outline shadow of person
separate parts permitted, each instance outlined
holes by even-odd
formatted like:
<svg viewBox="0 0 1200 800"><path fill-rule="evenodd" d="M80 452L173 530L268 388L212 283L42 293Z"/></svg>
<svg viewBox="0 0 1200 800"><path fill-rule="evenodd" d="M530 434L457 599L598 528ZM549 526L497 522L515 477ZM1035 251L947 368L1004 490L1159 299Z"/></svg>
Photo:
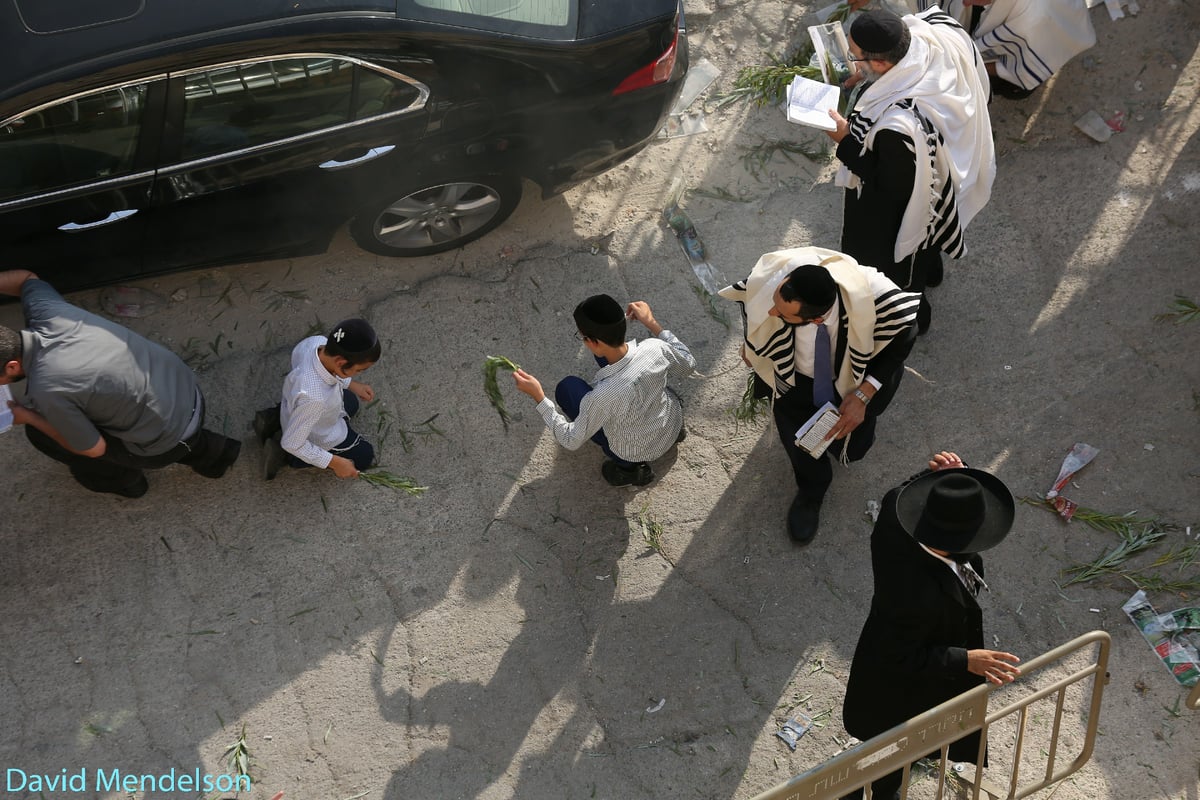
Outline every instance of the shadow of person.
<svg viewBox="0 0 1200 800"><path fill-rule="evenodd" d="M377 653L437 650L433 640L454 641L459 628L490 629L479 652L466 653L457 645L446 650L454 664L410 664L407 685L391 686L382 664L376 664L372 677L373 692L385 720L406 728L410 750L407 762L394 771L383 797L388 800L422 797L477 797L506 772L530 736L540 715L566 716L594 645L596 626L592 609L610 607L615 597L615 565L627 547L628 525L619 510L606 514L578 514L589 523L574 521L558 508L587 509L595 480L582 477L579 463L563 459L549 477L521 487L489 527L473 559L460 574L461 586L473 609L432 632L419 620L408 620L383 634ZM407 638L404 647L393 640Z"/></svg>

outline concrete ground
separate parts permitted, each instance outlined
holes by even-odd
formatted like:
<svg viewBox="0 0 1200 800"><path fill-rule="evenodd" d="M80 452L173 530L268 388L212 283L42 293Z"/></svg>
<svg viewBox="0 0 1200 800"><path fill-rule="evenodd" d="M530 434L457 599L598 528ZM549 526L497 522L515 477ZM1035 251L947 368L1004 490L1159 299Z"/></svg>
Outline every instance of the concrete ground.
<svg viewBox="0 0 1200 800"><path fill-rule="evenodd" d="M87 494L15 432L0 437L7 493L0 533L0 768L0 798L145 798L144 793L94 789L96 773L228 775L227 752L245 732L254 800L424 799L750 797L831 756L846 740L839 716L849 661L871 597L867 505L945 448L1003 477L1019 497L1044 494L1075 441L1101 448L1068 493L1084 507L1155 516L1182 526L1132 563L1152 575L1192 578L1200 568L1147 565L1196 541L1200 469L1200 325L1156 321L1178 294L1200 301L1200 148L1198 6L1173 0L1115 22L1094 8L1099 44L1026 101L992 103L1000 173L991 202L967 232L970 250L932 294L935 318L867 459L837 473L815 542L794 548L782 523L793 489L785 456L771 424L736 425L730 414L745 383L734 307L724 325L696 293L696 278L658 214L676 173L695 190L684 202L725 276L742 278L762 252L808 243L837 246L842 203L828 162L773 156L760 165L743 149L777 139L821 145L824 138L787 123L777 109L708 104L707 133L657 143L615 171L548 202L529 194L503 228L459 252L406 262L373 257L340 239L326 256L179 274L141 283L168 301L155 315L122 321L184 354L199 372L214 425L244 439L242 460L219 482L175 466L150 475L151 492L139 501ZM987 636L1027 659L1094 628L1112 633L1113 650L1096 754L1078 774L1042 796L1068 800L1200 799L1198 717L1181 706L1183 693L1120 609L1135 587L1120 574L1061 589L1065 570L1112 549L1117 537L1022 504L1013 535L988 556ZM484 356L506 354L546 382L594 368L572 333L571 308L596 291L649 302L660 320L693 348L701 375L681 384L689 438L654 466L659 478L643 491L610 488L599 480L600 452L559 450L525 396L501 383L514 421L506 433L480 387ZM249 419L276 397L293 342L355 314L370 318L382 335L385 358L365 376L382 399L362 415L359 430L380 444L380 463L430 488L421 498L298 470L263 483ZM729 89L739 67L782 53L803 34L807 6L778 0L689 0L692 55L721 69L709 99ZM1101 145L1072 128L1084 111L1124 115L1125 130ZM773 733L797 706L821 722L791 753ZM31 790L33 776L71 776L88 770L86 791ZM1150 593L1159 610L1197 604L1195 590ZM1067 711L1068 744L1078 744L1083 715L1073 695ZM1012 755L1011 736L993 734L993 759ZM0 322L20 327L19 309L5 305ZM98 290L70 298L98 309Z"/></svg>

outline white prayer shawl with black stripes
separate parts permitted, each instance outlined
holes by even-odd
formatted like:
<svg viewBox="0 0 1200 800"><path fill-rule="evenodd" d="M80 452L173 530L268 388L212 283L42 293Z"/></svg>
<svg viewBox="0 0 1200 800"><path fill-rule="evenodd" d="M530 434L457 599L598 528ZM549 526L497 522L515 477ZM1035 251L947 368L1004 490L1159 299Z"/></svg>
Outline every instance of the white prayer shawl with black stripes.
<svg viewBox="0 0 1200 800"><path fill-rule="evenodd" d="M952 18L935 7L926 12L902 17L912 36L908 53L862 92L849 119L851 136L864 143L863 152L872 149L875 134L882 129L894 130L908 137L913 144L915 169L913 188L894 246L894 260L898 263L921 249L936 248L956 259L967 251L962 232L989 200L996 169L994 147L987 103L989 97L988 78L981 57L965 30ZM839 170L835 184L852 189L862 188L859 179L843 165Z"/></svg>
<svg viewBox="0 0 1200 800"><path fill-rule="evenodd" d="M839 289L841 325L846 334L846 356L839 364L834 386L844 398L863 382L870 361L889 344L896 335L914 323L921 295L902 291L879 270L860 265L851 257L836 251L818 247L802 247L765 254L761 257L748 277L719 291L719 296L741 303L745 328L746 358L758 376L780 396L795 386L795 334L797 327L769 314L774 307L775 290L796 267L806 264L819 264L829 270Z"/></svg>
<svg viewBox="0 0 1200 800"><path fill-rule="evenodd" d="M986 62L994 62L997 76L1026 89L1034 89L1075 56L1094 46L1096 39L1086 0L993 0L985 9L977 29L972 34ZM969 24L973 6L965 6L961 0L947 0L942 8L967 28ZM926 8L935 5L927 0L919 0Z"/></svg>

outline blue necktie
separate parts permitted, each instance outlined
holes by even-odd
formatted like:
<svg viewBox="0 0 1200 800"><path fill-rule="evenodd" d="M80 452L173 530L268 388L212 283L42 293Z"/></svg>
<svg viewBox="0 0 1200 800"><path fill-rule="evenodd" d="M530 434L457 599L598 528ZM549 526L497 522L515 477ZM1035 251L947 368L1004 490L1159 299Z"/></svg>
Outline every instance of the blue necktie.
<svg viewBox="0 0 1200 800"><path fill-rule="evenodd" d="M834 396L830 338L826 324L820 323L817 326L814 349L813 400L815 405L819 408L828 402L833 402Z"/></svg>

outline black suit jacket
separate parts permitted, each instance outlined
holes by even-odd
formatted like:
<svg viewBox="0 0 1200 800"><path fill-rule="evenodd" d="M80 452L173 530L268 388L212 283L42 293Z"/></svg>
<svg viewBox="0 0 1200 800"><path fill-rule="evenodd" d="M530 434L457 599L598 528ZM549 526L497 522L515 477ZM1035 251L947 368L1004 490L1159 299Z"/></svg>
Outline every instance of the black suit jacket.
<svg viewBox="0 0 1200 800"><path fill-rule="evenodd" d="M982 612L978 604L946 564L923 550L900 526L895 514L898 487L887 494L871 538L874 597L854 655L843 708L844 727L853 735L864 741L985 681L967 671L967 650L983 648ZM978 735L961 740L951 747L952 759L974 761L978 745ZM970 564L982 575L982 559L976 554Z"/></svg>
<svg viewBox="0 0 1200 800"><path fill-rule="evenodd" d="M884 412L895 394L903 374L903 367L917 337L917 327L914 320L904 331L897 333L887 345L868 362L867 374L879 380L882 385L867 407L867 415L878 416ZM839 370L847 357L848 332L847 300L844 292L839 289L839 295L841 314L838 327L838 335L833 362L835 372Z"/></svg>

